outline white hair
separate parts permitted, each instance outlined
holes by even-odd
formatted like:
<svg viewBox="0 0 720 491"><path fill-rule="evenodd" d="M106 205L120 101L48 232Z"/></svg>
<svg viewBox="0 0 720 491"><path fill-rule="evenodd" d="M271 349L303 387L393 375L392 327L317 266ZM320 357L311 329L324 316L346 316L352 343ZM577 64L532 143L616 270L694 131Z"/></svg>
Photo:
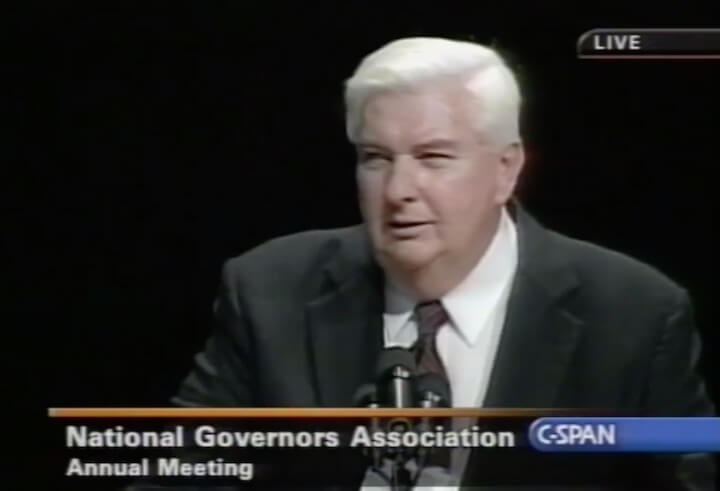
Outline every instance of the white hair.
<svg viewBox="0 0 720 491"><path fill-rule="evenodd" d="M392 41L364 58L352 76L345 84L346 130L350 142L357 142L361 128L365 105L370 97L380 92L416 88L432 82L465 76L464 85L473 101L475 129L495 143L503 145L520 141L519 126L520 92L516 78L499 54L492 49L476 43L439 38L417 37Z"/></svg>

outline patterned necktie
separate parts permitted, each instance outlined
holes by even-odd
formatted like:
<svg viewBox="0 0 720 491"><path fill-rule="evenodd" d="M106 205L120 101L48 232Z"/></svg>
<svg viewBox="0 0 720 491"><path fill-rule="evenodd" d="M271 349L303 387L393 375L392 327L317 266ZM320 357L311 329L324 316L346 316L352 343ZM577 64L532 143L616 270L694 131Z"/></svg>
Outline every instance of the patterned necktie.
<svg viewBox="0 0 720 491"><path fill-rule="evenodd" d="M437 349L436 336L438 331L443 325L449 321L448 315L440 301L430 301L418 304L415 308L415 312L418 330L418 339L414 349L416 354L419 373L434 373L440 375L447 381L447 376L445 368L439 356Z"/></svg>
<svg viewBox="0 0 720 491"><path fill-rule="evenodd" d="M448 380L444 365L438 354L436 338L440 328L449 321L448 315L440 301L430 301L418 304L415 308L415 313L418 330L418 339L414 349L416 355L419 374L432 373L439 375L446 381ZM449 467L450 461L450 449L438 448L433 450L425 464L431 466ZM448 425L451 421L444 421L443 424ZM451 404L450 399L446 403Z"/></svg>

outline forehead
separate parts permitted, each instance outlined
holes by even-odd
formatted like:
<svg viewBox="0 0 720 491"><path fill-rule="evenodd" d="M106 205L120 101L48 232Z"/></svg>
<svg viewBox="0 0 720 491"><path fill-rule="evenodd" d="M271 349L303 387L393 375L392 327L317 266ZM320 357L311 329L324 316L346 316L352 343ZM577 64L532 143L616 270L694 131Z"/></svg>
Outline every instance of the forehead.
<svg viewBox="0 0 720 491"><path fill-rule="evenodd" d="M423 140L440 138L444 139L461 140L472 135L468 93L459 86L445 84L443 85L431 85L415 89L408 89L382 92L370 97L364 107L360 137L360 142L378 142L388 144L416 143Z"/></svg>

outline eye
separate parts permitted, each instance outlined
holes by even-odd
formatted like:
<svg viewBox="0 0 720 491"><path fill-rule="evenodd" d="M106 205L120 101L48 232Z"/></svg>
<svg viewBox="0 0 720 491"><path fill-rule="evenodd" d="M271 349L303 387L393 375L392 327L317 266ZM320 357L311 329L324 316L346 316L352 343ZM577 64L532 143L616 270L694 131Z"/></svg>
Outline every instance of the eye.
<svg viewBox="0 0 720 491"><path fill-rule="evenodd" d="M426 152L422 154L421 154L420 158L423 159L443 159L441 158L449 159L453 157L449 154L440 152Z"/></svg>
<svg viewBox="0 0 720 491"><path fill-rule="evenodd" d="M385 155L378 152L366 151L364 152L360 152L359 157L359 162L362 166L370 168L378 168L382 166L386 165L390 163L392 159Z"/></svg>
<svg viewBox="0 0 720 491"><path fill-rule="evenodd" d="M419 156L419 160L421 160L424 165L431 167L443 167L449 165L453 161L455 157L451 154L439 152L425 152Z"/></svg>

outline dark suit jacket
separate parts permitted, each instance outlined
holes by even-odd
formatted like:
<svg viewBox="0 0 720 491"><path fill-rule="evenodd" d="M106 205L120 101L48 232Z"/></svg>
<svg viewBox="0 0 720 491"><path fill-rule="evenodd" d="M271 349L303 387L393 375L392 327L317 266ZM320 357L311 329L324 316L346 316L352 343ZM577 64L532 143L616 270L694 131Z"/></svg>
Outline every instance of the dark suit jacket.
<svg viewBox="0 0 720 491"><path fill-rule="evenodd" d="M699 345L687 292L656 270L627 256L547 230L515 203L512 213L518 226L519 264L485 403L485 407L578 408L642 411L646 415L680 416L713 415L713 409L696 369ZM226 263L215 311L219 324L175 398L175 403L188 406L349 407L356 387L368 381L382 344L383 275L373 259L362 225L334 230L310 231L272 240ZM636 472L654 471L659 478L648 489L713 489L709 483L697 484L704 479L712 479L711 459L701 457L665 457L661 465ZM472 458L467 472L482 471Z"/></svg>

